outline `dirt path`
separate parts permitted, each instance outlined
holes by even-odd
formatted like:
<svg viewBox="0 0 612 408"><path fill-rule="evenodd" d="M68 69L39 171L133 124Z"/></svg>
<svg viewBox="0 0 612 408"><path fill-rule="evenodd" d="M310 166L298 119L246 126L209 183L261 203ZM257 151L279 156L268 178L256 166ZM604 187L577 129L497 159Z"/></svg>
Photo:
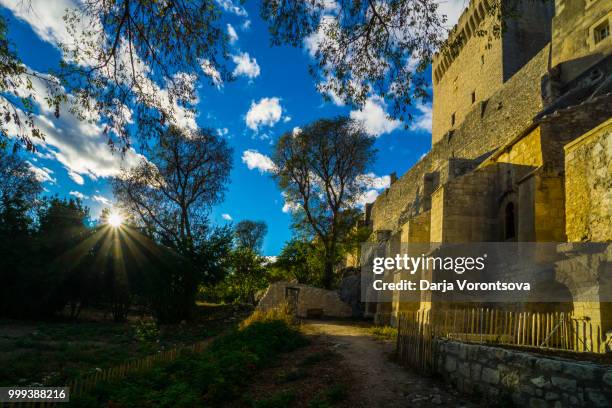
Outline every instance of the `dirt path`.
<svg viewBox="0 0 612 408"><path fill-rule="evenodd" d="M439 406L450 407L473 407L478 406L459 395L446 384L425 378L390 361L389 357L395 348L393 342L376 340L365 328L352 323L323 321L308 321L303 326L306 333L318 335L319 339L344 357L354 376L360 383L363 394L364 407L435 407Z"/></svg>

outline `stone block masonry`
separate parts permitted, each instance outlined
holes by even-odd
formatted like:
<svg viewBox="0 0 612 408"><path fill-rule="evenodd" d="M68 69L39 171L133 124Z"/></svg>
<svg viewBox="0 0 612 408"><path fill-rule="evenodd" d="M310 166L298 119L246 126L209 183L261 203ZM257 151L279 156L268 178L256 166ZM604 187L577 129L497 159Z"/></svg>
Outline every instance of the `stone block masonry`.
<svg viewBox="0 0 612 408"><path fill-rule="evenodd" d="M514 404L518 406L538 408L543 407L559 408L564 407L612 407L612 367L586 362L581 362L483 345L469 344L445 340L439 340L438 347L437 371L461 391L471 394L478 394L497 401L500 406Z"/></svg>

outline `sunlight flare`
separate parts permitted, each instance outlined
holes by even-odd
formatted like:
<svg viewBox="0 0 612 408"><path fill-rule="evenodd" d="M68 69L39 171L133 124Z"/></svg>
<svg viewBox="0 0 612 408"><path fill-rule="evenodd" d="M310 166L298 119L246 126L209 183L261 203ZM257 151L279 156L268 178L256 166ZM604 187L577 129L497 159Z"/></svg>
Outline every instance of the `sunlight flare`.
<svg viewBox="0 0 612 408"><path fill-rule="evenodd" d="M109 215L108 219L108 223L110 226L114 228L118 228L123 224L124 218L120 213L115 210L113 210Z"/></svg>

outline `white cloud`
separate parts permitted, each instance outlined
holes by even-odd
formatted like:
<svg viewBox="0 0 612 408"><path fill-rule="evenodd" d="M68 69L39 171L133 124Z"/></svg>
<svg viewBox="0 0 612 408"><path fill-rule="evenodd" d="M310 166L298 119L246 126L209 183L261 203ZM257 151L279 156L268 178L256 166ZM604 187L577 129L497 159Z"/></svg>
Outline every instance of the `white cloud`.
<svg viewBox="0 0 612 408"><path fill-rule="evenodd" d="M33 0L26 2L19 0L0 0L0 4L10 10L15 17L26 22L41 39L56 47L61 43L69 48L74 48L74 39L68 32L66 28L67 24L63 19L67 9L76 10L81 8L80 0L54 0L52 8L48 0ZM197 128L193 113L178 104L176 97L171 98L168 89L163 89L150 78L151 73L149 68L137 55L133 61L135 68L142 77L141 89L148 95L155 95L154 105L174 113L170 119L173 124L187 131L191 131ZM96 32L101 30L100 21L81 15L81 19L75 23L75 32L90 31ZM123 41L117 54L118 58L116 64L126 66L132 63L129 55L127 41ZM92 65L97 62L93 57L79 62L86 66ZM96 51L89 48L87 44L78 44L84 50L83 55ZM64 58L71 59L70 54L66 54ZM197 78L193 76L194 87ZM188 101L192 103L197 103L197 101Z"/></svg>
<svg viewBox="0 0 612 408"><path fill-rule="evenodd" d="M223 81L219 72L212 64L209 60L202 60L201 65L202 71L210 78L213 83L217 88L221 88L223 84Z"/></svg>
<svg viewBox="0 0 612 408"><path fill-rule="evenodd" d="M89 197L78 191L70 191L69 194L81 200L88 199Z"/></svg>
<svg viewBox="0 0 612 408"><path fill-rule="evenodd" d="M250 170L254 169L258 169L261 173L274 171L276 167L272 160L268 156L264 155L253 149L250 149L243 152L242 157L242 162L245 163Z"/></svg>
<svg viewBox="0 0 612 408"><path fill-rule="evenodd" d="M446 15L447 19L446 26L449 28L453 27L458 21L463 11L466 7L468 5L465 0L441 0L437 2L438 4L438 13L442 15Z"/></svg>
<svg viewBox="0 0 612 408"><path fill-rule="evenodd" d="M251 58L247 52L243 52L236 55L232 55L232 59L236 66L233 72L233 76L245 76L252 79L260 75L260 68L255 58Z"/></svg>
<svg viewBox="0 0 612 408"><path fill-rule="evenodd" d="M371 189L364 192L357 200L357 204L360 208L361 207L365 206L365 204L369 204L374 202L380 193L375 189Z"/></svg>
<svg viewBox="0 0 612 408"><path fill-rule="evenodd" d="M284 204L282 208L282 212L285 213L293 213L298 211L301 207L299 203L291 202L293 201L288 200L286 193L282 192L281 194L283 198L284 202Z"/></svg>
<svg viewBox="0 0 612 408"><path fill-rule="evenodd" d="M339 46L329 34L334 28L337 23L337 18L329 15L323 15L319 23L318 29L304 39L304 45L309 55L314 58L320 46L324 43L327 45Z"/></svg>
<svg viewBox="0 0 612 408"><path fill-rule="evenodd" d="M106 143L109 138L103 133L104 127L98 123L81 120L71 113L66 105L62 106L60 118L55 118L54 110L45 103L35 102L38 114L34 116L34 123L45 135L44 141L40 139L33 139L39 152L40 157L57 160L66 170L70 178L80 185L84 184L84 175L93 180L114 176L118 174L122 166L130 167L138 163L143 156L130 149L123 155L111 151ZM33 92L38 95L43 95L47 94L46 85L40 80L33 77L32 82ZM14 128L11 133L15 133Z"/></svg>
<svg viewBox="0 0 612 408"><path fill-rule="evenodd" d="M93 201L100 203L106 206L110 206L112 205L112 201L109 199L103 196L99 195L95 195L92 197Z"/></svg>
<svg viewBox="0 0 612 408"><path fill-rule="evenodd" d="M229 131L228 128L218 128L216 131L218 136L223 137L227 135Z"/></svg>
<svg viewBox="0 0 612 408"><path fill-rule="evenodd" d="M84 178L79 174L73 171L68 170L68 176L76 183L80 185L83 185L84 183Z"/></svg>
<svg viewBox="0 0 612 408"><path fill-rule="evenodd" d="M415 104L415 109L420 112L419 114L414 116L413 121L410 126L410 129L414 131L425 131L431 133L432 129L432 108L431 104L426 105L421 103Z"/></svg>
<svg viewBox="0 0 612 408"><path fill-rule="evenodd" d="M298 135L302 132L302 129L299 127L294 127L292 130L292 136L294 137Z"/></svg>
<svg viewBox="0 0 612 408"><path fill-rule="evenodd" d="M292 120L292 117L290 116L286 116L283 118L283 122L286 123Z"/></svg>
<svg viewBox="0 0 612 408"><path fill-rule="evenodd" d="M230 214L225 213L223 215L222 213L222 218L227 221L232 221L233 219Z"/></svg>
<svg viewBox="0 0 612 408"><path fill-rule="evenodd" d="M269 126L273 126L281 119L282 113L282 108L280 104L280 99L276 97L270 98L262 98L256 103L253 101L249 110L246 115L246 124L251 129L257 131L261 125Z"/></svg>
<svg viewBox="0 0 612 408"><path fill-rule="evenodd" d="M350 117L354 120L362 125L364 129L369 135L377 137L385 133L389 133L395 130L401 125L401 121L389 119L386 112L386 103L380 97L374 96L367 99L363 107L359 110L354 110L350 112Z"/></svg>
<svg viewBox="0 0 612 408"><path fill-rule="evenodd" d="M34 175L37 180L42 183L46 182L50 182L52 184L56 184L56 179L52 177L53 171L45 167L40 167L36 166L27 160L27 162L30 170Z"/></svg>
<svg viewBox="0 0 612 408"><path fill-rule="evenodd" d="M357 197L356 201L356 205L362 207L366 204L374 202L381 191L389 187L391 183L391 179L389 175L381 176L377 176L371 172L370 173L364 174L358 177L359 181L365 189L364 193Z"/></svg>
<svg viewBox="0 0 612 408"><path fill-rule="evenodd" d="M358 180L367 188L371 188L379 190L381 189L385 189L389 187L391 182L391 179L389 175L381 176L377 176L371 172L370 173L364 174L358 177Z"/></svg>
<svg viewBox="0 0 612 408"><path fill-rule="evenodd" d="M72 38L66 28L66 24L63 19L66 9L78 9L78 4L72 0L54 0L52 7L47 0L31 0L27 3L22 0L1 0L0 5L10 10L16 18L23 20L30 25L32 29L41 39L54 45L60 43L72 43ZM83 20L78 27L84 27L86 23Z"/></svg>
<svg viewBox="0 0 612 408"><path fill-rule="evenodd" d="M244 7L238 6L231 0L217 0L217 3L226 11L241 17L246 17L249 15Z"/></svg>
<svg viewBox="0 0 612 408"><path fill-rule="evenodd" d="M246 19L241 26L241 28L244 32L245 31L249 30L251 25L251 21L248 19Z"/></svg>
<svg viewBox="0 0 612 408"><path fill-rule="evenodd" d="M232 25L228 23L227 26L227 31L229 38L229 40L231 44L235 43L238 39L238 35L236 31Z"/></svg>

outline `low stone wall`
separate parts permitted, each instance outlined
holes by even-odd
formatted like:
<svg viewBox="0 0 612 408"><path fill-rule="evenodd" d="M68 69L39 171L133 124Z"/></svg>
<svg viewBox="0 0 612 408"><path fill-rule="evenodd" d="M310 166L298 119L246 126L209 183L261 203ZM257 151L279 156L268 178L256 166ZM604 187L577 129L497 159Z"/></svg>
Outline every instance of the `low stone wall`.
<svg viewBox="0 0 612 408"><path fill-rule="evenodd" d="M307 285L288 282L275 282L268 287L258 304L257 309L262 310L271 309L277 307L286 301L287 288L298 289L297 314L300 317L308 317L308 311L322 310L323 316L332 317L351 317L353 314L351 306L341 301L337 292L314 287Z"/></svg>
<svg viewBox="0 0 612 408"><path fill-rule="evenodd" d="M500 406L513 405L536 408L543 407L612 407L612 367L586 362L580 362L495 347L442 340L439 344L437 371L461 391L471 394L479 394L496 400Z"/></svg>

